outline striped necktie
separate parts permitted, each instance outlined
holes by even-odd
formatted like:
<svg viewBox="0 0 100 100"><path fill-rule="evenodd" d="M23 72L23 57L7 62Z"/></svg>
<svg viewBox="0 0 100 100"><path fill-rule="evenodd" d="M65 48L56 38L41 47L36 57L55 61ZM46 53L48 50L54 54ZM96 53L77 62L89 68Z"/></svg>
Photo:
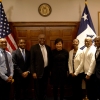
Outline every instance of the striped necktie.
<svg viewBox="0 0 100 100"><path fill-rule="evenodd" d="M5 61L7 70L7 74L9 77L10 73L10 67L9 66L7 54L5 50L3 50L3 55L4 53Z"/></svg>
<svg viewBox="0 0 100 100"><path fill-rule="evenodd" d="M22 55L24 59L25 62L25 51L26 50L22 49Z"/></svg>

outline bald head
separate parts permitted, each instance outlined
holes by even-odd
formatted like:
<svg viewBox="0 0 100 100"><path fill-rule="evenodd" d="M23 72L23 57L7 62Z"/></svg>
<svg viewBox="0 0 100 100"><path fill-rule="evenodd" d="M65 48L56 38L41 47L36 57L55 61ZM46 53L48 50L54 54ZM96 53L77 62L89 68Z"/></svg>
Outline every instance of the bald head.
<svg viewBox="0 0 100 100"><path fill-rule="evenodd" d="M92 44L92 38L90 37L86 37L85 40L85 45L87 48L91 46Z"/></svg>
<svg viewBox="0 0 100 100"><path fill-rule="evenodd" d="M96 36L95 39L99 39L100 41L100 36Z"/></svg>
<svg viewBox="0 0 100 100"><path fill-rule="evenodd" d="M0 38L0 48L2 49L6 49L7 47L7 42L5 38Z"/></svg>
<svg viewBox="0 0 100 100"><path fill-rule="evenodd" d="M90 37L86 37L85 40L93 41L92 40L92 38Z"/></svg>
<svg viewBox="0 0 100 100"><path fill-rule="evenodd" d="M39 44L44 45L45 43L45 34L39 34L38 38Z"/></svg>

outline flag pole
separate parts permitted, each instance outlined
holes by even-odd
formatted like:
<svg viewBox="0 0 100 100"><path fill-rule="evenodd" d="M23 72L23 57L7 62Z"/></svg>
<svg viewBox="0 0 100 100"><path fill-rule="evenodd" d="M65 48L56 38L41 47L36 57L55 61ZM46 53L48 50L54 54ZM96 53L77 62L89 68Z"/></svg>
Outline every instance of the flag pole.
<svg viewBox="0 0 100 100"><path fill-rule="evenodd" d="M89 100L87 96L87 88L86 91L86 95L84 99L82 100ZM85 5L87 5L87 0L85 0Z"/></svg>
<svg viewBox="0 0 100 100"><path fill-rule="evenodd" d="M87 88L86 91L86 95L84 99L82 100L89 100L87 96ZM87 5L87 0L85 0L85 5Z"/></svg>

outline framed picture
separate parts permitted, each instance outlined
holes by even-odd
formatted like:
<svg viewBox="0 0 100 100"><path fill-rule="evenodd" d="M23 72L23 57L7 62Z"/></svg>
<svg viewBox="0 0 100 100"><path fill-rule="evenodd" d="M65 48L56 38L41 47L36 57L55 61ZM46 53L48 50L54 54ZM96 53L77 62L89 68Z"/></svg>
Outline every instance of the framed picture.
<svg viewBox="0 0 100 100"><path fill-rule="evenodd" d="M100 37L100 12L98 12L98 34Z"/></svg>
<svg viewBox="0 0 100 100"><path fill-rule="evenodd" d="M50 15L52 10L50 5L46 3L42 3L38 8L38 11L41 16L46 17Z"/></svg>

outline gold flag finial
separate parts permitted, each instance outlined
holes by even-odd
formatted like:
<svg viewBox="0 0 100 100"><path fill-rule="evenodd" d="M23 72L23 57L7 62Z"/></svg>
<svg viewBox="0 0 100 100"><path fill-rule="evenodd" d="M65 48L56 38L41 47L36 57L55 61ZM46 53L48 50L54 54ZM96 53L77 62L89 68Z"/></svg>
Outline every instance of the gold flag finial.
<svg viewBox="0 0 100 100"><path fill-rule="evenodd" d="M1 1L3 0L0 0Z"/></svg>
<svg viewBox="0 0 100 100"><path fill-rule="evenodd" d="M85 4L87 5L87 0L85 0Z"/></svg>

